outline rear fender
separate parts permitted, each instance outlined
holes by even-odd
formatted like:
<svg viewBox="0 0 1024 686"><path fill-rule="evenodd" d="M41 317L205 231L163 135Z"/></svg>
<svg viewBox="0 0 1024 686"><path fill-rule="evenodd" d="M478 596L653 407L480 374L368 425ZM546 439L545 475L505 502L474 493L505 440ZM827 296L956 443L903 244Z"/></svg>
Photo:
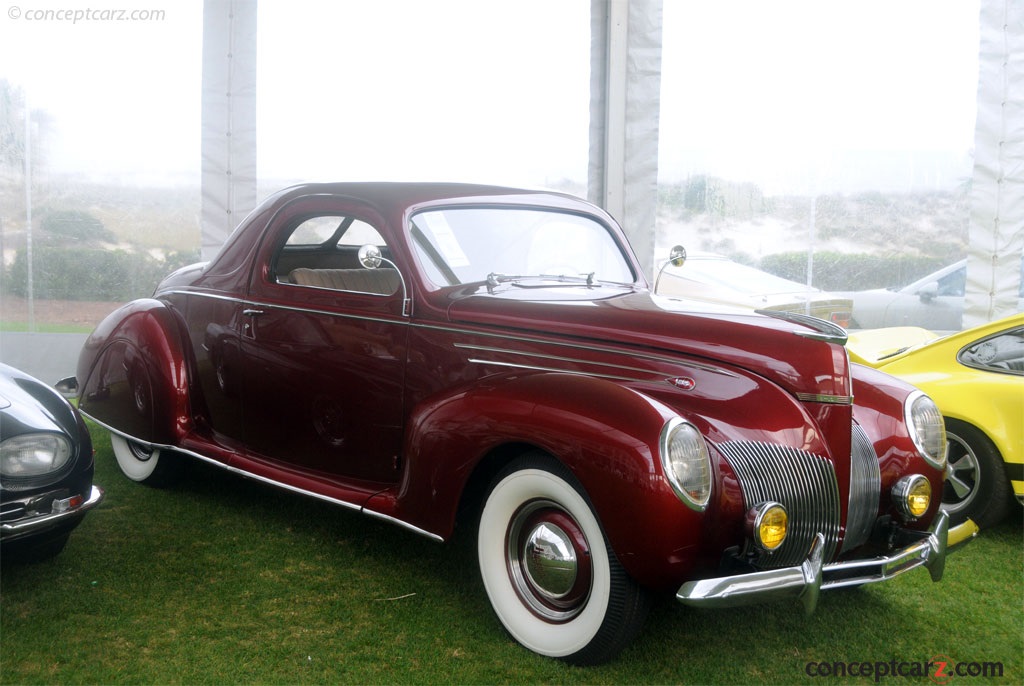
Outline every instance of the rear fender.
<svg viewBox="0 0 1024 686"><path fill-rule="evenodd" d="M396 506L396 517L445 538L452 534L465 487L476 469L499 469L501 464L483 466L485 456L502 455L502 463L531 448L545 451L566 465L584 487L621 562L642 583L659 586L665 579L651 578L651 570L665 571L665 564L637 567L637 560L650 560L652 554L668 562L681 562L674 550L696 544L700 534L700 515L681 504L663 475L658 448L663 426L675 413L661 402L611 381L561 373L539 373L525 376L512 375L425 402L415 409L405 441L406 464ZM502 448L516 446L512 455Z"/></svg>
<svg viewBox="0 0 1024 686"><path fill-rule="evenodd" d="M79 406L82 412L113 430L145 442L174 445L192 429L186 359L181 343L179 318L167 304L154 299L140 299L125 305L108 315L88 338L80 355L77 372L80 388Z"/></svg>

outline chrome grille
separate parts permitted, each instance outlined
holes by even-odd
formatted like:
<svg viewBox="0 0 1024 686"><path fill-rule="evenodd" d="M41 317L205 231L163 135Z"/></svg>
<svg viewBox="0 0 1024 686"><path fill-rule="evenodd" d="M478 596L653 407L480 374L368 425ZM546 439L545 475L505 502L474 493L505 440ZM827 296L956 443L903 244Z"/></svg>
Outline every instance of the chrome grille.
<svg viewBox="0 0 1024 686"><path fill-rule="evenodd" d="M757 442L727 442L717 445L739 478L746 510L764 501L776 501L785 506L789 515L789 531L786 539L779 549L759 562L761 567L780 567L796 565L804 560L817 533L822 533L825 537L824 560L830 560L834 555L839 535L841 513L838 487L835 472L830 461L810 453L780 445Z"/></svg>
<svg viewBox="0 0 1024 686"><path fill-rule="evenodd" d="M854 424L852 437L850 490L849 495L849 510L847 518L847 528L842 547L843 553L867 542L877 516L881 486L879 462L872 443L860 425Z"/></svg>

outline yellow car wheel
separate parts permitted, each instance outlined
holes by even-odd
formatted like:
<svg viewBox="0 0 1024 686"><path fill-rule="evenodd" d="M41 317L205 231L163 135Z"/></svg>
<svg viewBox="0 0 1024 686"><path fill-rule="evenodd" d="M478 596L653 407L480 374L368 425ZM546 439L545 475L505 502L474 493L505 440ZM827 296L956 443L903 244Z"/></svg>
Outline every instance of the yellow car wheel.
<svg viewBox="0 0 1024 686"><path fill-rule="evenodd" d="M950 516L951 524L959 524L970 518L981 528L991 527L1005 517L1012 502L1012 493L1002 457L992 441L982 432L970 424L946 418L949 466L943 490L942 507Z"/></svg>

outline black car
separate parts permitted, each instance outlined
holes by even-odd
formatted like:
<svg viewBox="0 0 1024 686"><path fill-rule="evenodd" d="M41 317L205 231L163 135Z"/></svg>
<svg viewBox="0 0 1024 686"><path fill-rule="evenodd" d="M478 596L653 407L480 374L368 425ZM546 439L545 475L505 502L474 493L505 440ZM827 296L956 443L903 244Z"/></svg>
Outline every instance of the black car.
<svg viewBox="0 0 1024 686"><path fill-rule="evenodd" d="M92 442L86 426L77 410L59 393L33 377L0 363L0 546L3 558L38 560L55 556L63 549L71 532L82 520L87 512L103 499L103 491L92 484L94 468Z"/></svg>

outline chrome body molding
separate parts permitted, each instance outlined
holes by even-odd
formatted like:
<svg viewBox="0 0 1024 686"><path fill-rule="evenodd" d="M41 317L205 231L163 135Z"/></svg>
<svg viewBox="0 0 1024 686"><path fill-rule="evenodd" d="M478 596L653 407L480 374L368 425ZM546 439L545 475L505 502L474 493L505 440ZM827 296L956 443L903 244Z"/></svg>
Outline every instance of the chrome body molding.
<svg viewBox="0 0 1024 686"><path fill-rule="evenodd" d="M853 405L853 397L846 395L836 395L814 394L806 393L796 393L797 400L804 402L828 404L849 405Z"/></svg>
<svg viewBox="0 0 1024 686"><path fill-rule="evenodd" d="M581 350L622 356L623 350L597 344L585 345L545 339L529 336L515 336L507 334L440 326L435 324L413 324L414 327L439 331L545 345L572 350ZM595 366L606 366L625 371L630 371L653 376L659 376L657 372L618 364L589 361L576 358L527 352L480 345L456 343L454 347L459 348L497 353L514 354ZM678 358L629 350L628 353L631 358L692 368L734 378L739 375L720 367L688 359L682 361Z"/></svg>
<svg viewBox="0 0 1024 686"><path fill-rule="evenodd" d="M259 308L270 308L287 311L313 314L354 320L406 325L410 324L407 318L399 317L391 318L357 315L310 308L292 306L279 303L270 303L227 296L201 291L182 289L163 291L159 296L172 295L180 295L202 297L236 303L247 308L242 314L257 315L264 313Z"/></svg>
<svg viewBox="0 0 1024 686"><path fill-rule="evenodd" d="M556 362L566 362L572 364L576 364L610 368L616 370L626 372L633 372L639 375L655 376L655 372L634 367L604 362L588 361L576 358L527 352L525 351L468 344L456 343L455 348L477 351L518 356ZM611 378L617 378L627 380L641 380L627 377L611 376ZM512 363L492 362L496 364L504 364L512 367ZM476 362L487 362L483 360L470 360Z"/></svg>
<svg viewBox="0 0 1024 686"><path fill-rule="evenodd" d="M754 311L759 314L803 325L811 329L811 332L794 332L800 336L845 346L848 336L846 330L834 323L809 315L784 311L759 309Z"/></svg>
<svg viewBox="0 0 1024 686"><path fill-rule="evenodd" d="M557 373L570 374L595 378L602 378L620 381L637 381L637 379L606 374L593 373L553 367L545 367L534 365L530 365L475 358L470 358L468 361L472 363L492 366L496 366L534 371Z"/></svg>
<svg viewBox="0 0 1024 686"><path fill-rule="evenodd" d="M482 330L473 330L460 327L418 323L398 317L391 318L357 315L245 299L197 290L176 289L163 292L159 295L177 295L202 297L236 303L248 308L270 308L364 321L406 325L414 328L468 336L475 336L553 346L574 350L622 355L623 350L600 345L584 345L530 336L520 336ZM608 367L647 374L656 375L654 371L607 363L588 361L575 358L541 354L479 345L456 343L456 348L539 357L551 360ZM681 363L678 358L629 350L630 357L698 369L730 377L737 377L735 373L720 367L690 360ZM545 371L568 371L543 367L523 366L523 368ZM632 378L609 376L623 380L640 380ZM490 362L483 360L473 360L479 362Z"/></svg>
<svg viewBox="0 0 1024 686"><path fill-rule="evenodd" d="M686 605L702 607L735 607L787 599L799 599L809 614L816 609L819 591L885 581L918 567L926 567L933 581L939 581L943 574L949 536L949 519L947 513L940 511L929 532L902 531L909 536L915 536L917 540L887 556L823 564L822 548L825 537L820 533L816 535L804 560L796 565L783 568L688 582L682 585L676 594L677 600Z"/></svg>
<svg viewBox="0 0 1024 686"><path fill-rule="evenodd" d="M438 543L443 543L445 539L438 535L415 526L397 518L372 510L368 509L364 506L360 510L363 514L375 519L381 520L420 535Z"/></svg>
<svg viewBox="0 0 1024 686"><path fill-rule="evenodd" d="M437 542L443 542L444 538L403 521L369 509L363 505L335 498L284 483L237 468L196 452L171 445L150 442L139 439L112 427L82 411L82 414L106 430L147 447L185 455L225 470L234 474L294 493L323 501L379 519L384 520Z"/></svg>

